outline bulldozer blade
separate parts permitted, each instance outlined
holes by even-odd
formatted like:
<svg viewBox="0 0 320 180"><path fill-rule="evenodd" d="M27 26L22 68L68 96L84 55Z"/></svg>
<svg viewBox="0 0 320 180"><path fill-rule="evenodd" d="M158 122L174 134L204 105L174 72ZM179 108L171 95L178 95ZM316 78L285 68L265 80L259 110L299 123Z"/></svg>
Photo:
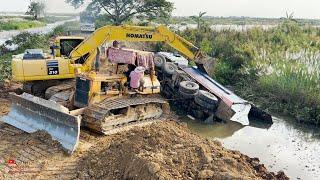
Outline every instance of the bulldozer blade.
<svg viewBox="0 0 320 180"><path fill-rule="evenodd" d="M12 105L11 110L7 116L2 117L2 120L6 123L11 125L28 133L33 133L39 131L44 131L50 134L55 141L56 139L69 154L73 153L77 146L79 142L80 130L80 116L73 116L69 114L69 110L63 106L54 102L43 99L26 93L19 95L12 93L10 95L13 102Z"/></svg>

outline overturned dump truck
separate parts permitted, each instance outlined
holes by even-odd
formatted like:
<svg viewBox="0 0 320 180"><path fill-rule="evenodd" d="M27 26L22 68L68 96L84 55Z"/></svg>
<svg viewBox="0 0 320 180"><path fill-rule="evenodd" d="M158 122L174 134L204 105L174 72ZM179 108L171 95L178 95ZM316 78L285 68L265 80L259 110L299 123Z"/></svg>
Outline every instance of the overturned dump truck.
<svg viewBox="0 0 320 180"><path fill-rule="evenodd" d="M176 53L159 52L156 56L156 63L158 75L162 83L162 94L167 98L172 100L171 103L181 108L197 119L207 122L211 122L215 120L220 120L227 121L229 120L237 122L245 126L250 125L250 120L258 120L272 125L272 116L266 112L260 109L252 103L244 100L211 78L202 68L185 66L188 60Z"/></svg>
<svg viewBox="0 0 320 180"><path fill-rule="evenodd" d="M210 65L211 60L204 60L205 55L191 43L174 33L164 26L154 27L122 26L106 26L97 30L87 39L63 37L57 40L55 45L51 47L52 52L50 56L38 50L26 50L25 54L13 56L12 65L13 78L24 83L24 93L20 95L11 94L13 104L8 116L0 117L2 121L29 133L44 131L50 134L52 138L60 142L67 152L71 153L75 151L79 142L80 131L82 126L86 127L95 132L107 135L138 125L144 125L157 121L171 109L168 102L189 112L198 119L206 121L223 120L231 120L246 125L250 124L249 118L259 118L271 124L272 120L270 115L260 110L250 103L240 98L209 77L206 70ZM114 40L125 41L165 42L189 59L187 60L178 54L162 53L156 53L120 48L114 42L114 47L110 47L106 53L107 60L107 66L100 66L101 47L105 42ZM194 61L198 67L188 67L189 61Z"/></svg>

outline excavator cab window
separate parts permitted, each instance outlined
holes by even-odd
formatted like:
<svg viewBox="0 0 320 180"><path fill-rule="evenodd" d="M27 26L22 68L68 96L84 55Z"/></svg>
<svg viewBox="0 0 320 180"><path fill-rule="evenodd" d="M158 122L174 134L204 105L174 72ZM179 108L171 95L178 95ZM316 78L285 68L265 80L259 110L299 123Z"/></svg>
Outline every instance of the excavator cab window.
<svg viewBox="0 0 320 180"><path fill-rule="evenodd" d="M83 40L81 39L64 39L60 40L60 49L61 55L68 56L69 56L72 50L80 44Z"/></svg>

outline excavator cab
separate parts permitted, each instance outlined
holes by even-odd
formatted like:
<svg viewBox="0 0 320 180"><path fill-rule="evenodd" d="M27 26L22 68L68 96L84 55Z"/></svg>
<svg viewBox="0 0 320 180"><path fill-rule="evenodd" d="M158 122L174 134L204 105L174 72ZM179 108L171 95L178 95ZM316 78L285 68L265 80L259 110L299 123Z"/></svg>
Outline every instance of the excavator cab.
<svg viewBox="0 0 320 180"><path fill-rule="evenodd" d="M55 49L55 53L53 53L57 56L55 57L59 57L63 56L68 57L75 47L76 47L85 39L84 37L72 36L60 36L56 38L54 42L54 46L57 48L53 48L51 49Z"/></svg>

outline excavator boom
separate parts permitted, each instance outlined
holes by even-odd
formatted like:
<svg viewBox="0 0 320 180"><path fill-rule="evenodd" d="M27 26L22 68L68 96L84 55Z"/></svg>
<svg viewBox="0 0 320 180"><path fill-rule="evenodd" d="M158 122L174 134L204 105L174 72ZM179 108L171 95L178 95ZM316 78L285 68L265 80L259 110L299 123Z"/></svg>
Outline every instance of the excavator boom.
<svg viewBox="0 0 320 180"><path fill-rule="evenodd" d="M194 45L170 30L165 26L161 25L157 27L126 26L124 25L122 26L105 26L98 29L90 36L75 48L70 54L70 59L74 61L75 60L85 55L94 51L104 43L103 42L116 40L120 41L143 42L162 42L166 43L187 57L192 60L196 60L202 56L201 50Z"/></svg>

